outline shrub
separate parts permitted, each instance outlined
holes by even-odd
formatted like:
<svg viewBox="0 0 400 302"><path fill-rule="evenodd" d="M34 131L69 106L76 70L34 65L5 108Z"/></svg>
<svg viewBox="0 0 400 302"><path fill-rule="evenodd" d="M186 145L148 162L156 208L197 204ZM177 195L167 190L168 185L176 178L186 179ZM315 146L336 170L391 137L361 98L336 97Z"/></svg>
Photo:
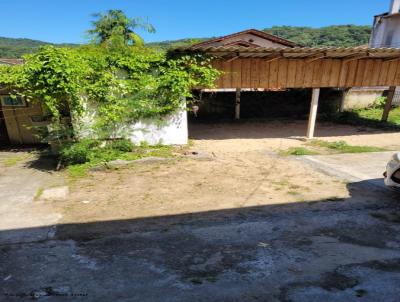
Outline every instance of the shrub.
<svg viewBox="0 0 400 302"><path fill-rule="evenodd" d="M107 144L107 148L123 152L132 152L132 151L134 147L133 143L130 140L126 139L118 139L120 140L115 140L111 141Z"/></svg>
<svg viewBox="0 0 400 302"><path fill-rule="evenodd" d="M63 163L68 165L81 164L85 163L89 161L91 157L91 153L99 147L99 142L95 140L85 139L78 142L71 142L66 144L61 147L60 154L60 158Z"/></svg>

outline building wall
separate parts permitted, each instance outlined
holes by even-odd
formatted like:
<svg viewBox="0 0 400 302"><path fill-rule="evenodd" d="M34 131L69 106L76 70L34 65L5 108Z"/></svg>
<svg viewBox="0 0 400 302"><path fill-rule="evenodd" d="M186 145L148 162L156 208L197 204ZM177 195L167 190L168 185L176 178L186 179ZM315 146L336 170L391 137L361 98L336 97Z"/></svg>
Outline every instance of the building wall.
<svg viewBox="0 0 400 302"><path fill-rule="evenodd" d="M121 131L121 136L128 136L133 143L137 145L144 142L150 145L155 145L159 144L168 145L186 145L188 142L188 130L186 105L183 101L182 105L182 109L171 115L163 118L162 120L144 120L131 125L126 125ZM74 131L80 138L89 137L95 137L92 127L96 119L96 107L86 105L84 110L85 114L78 118L73 118L73 123Z"/></svg>
<svg viewBox="0 0 400 302"><path fill-rule="evenodd" d="M379 16L375 18L375 21L372 35L371 37L370 46L375 48L380 47L396 47L396 48L400 47L400 14L393 14L395 15L383 16Z"/></svg>
<svg viewBox="0 0 400 302"><path fill-rule="evenodd" d="M282 59L271 61L267 59L251 58L240 58L232 61L220 59L215 59L212 63L215 68L223 72L219 79L216 82L216 88L222 89L249 88L260 88L273 90L277 89L292 88L334 88L338 87L343 88L377 86L395 86L400 85L400 60L386 60L374 58L362 59L354 59L348 62L345 58L337 59L322 59L309 62L307 58L297 59Z"/></svg>
<svg viewBox="0 0 400 302"><path fill-rule="evenodd" d="M188 134L187 113L185 109L180 110L180 111L165 118L161 121L141 121L131 126L131 130L130 138L133 143L138 144L145 142L151 145L163 144L164 145L186 145L188 142Z"/></svg>

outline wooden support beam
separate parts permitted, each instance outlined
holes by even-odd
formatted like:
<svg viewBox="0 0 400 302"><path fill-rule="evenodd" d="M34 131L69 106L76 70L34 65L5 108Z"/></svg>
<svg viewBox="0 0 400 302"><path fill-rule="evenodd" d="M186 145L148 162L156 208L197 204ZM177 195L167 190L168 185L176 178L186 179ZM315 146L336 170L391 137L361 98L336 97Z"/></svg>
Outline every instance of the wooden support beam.
<svg viewBox="0 0 400 302"><path fill-rule="evenodd" d="M319 98L320 92L320 88L314 88L312 92L312 98L310 110L308 125L307 132L307 137L308 139L312 139L314 137L315 127L317 115Z"/></svg>
<svg viewBox="0 0 400 302"><path fill-rule="evenodd" d="M235 108L235 119L238 120L240 119L240 108L241 94L241 90L242 89L238 88L236 90Z"/></svg>
<svg viewBox="0 0 400 302"><path fill-rule="evenodd" d="M382 122L386 122L388 119L389 115L392 105L393 100L395 95L396 86L390 86L389 91L385 105L383 113L381 120Z"/></svg>

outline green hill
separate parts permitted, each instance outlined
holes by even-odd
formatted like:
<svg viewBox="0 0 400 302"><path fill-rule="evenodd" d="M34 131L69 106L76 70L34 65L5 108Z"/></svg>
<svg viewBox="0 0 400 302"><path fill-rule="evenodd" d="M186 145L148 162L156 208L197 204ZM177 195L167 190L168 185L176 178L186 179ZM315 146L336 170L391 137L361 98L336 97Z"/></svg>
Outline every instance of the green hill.
<svg viewBox="0 0 400 302"><path fill-rule="evenodd" d="M313 47L329 46L336 47L347 47L358 46L368 44L371 33L371 26L343 25L338 25L336 26L331 26L319 28L284 26L276 26L264 29L264 31L273 34L300 44L304 46Z"/></svg>
<svg viewBox="0 0 400 302"><path fill-rule="evenodd" d="M17 39L13 38L0 37L0 57L7 58L19 58L23 55L35 52L40 46L48 45L67 46L76 46L76 44L53 44L41 41L29 39L21 38Z"/></svg>
<svg viewBox="0 0 400 302"><path fill-rule="evenodd" d="M371 32L371 26L343 25L337 25L319 28L286 26L276 26L264 29L267 32L298 43L304 46L316 47L321 46L325 46L346 47L363 45L368 43ZM51 45L51 43L28 39L17 39L0 37L0 57L13 58L18 58L25 54L35 52L41 45ZM188 46L208 39L206 38L189 38L185 39L148 43L148 46L164 50L176 47ZM59 46L68 46L72 47L78 44L53 44Z"/></svg>
<svg viewBox="0 0 400 302"><path fill-rule="evenodd" d="M292 41L304 46L313 47L331 46L334 47L347 47L364 45L368 43L370 38L371 30L371 26L345 25L336 25L332 26L318 28L306 27L282 26L275 26L263 29L263 31L273 34ZM206 40L206 38L199 39L184 39L173 41L168 41L152 43L149 43L149 45L163 49L165 49L182 46L189 46L192 44Z"/></svg>

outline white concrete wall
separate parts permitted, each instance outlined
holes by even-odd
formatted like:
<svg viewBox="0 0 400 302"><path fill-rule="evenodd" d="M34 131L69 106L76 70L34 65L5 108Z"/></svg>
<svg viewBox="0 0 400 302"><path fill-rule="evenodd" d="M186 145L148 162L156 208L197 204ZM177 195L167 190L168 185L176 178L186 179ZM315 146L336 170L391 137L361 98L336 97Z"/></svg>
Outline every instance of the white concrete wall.
<svg viewBox="0 0 400 302"><path fill-rule="evenodd" d="M382 96L385 90L386 89L360 89L354 88L347 92L344 100L343 109L345 110L365 108L370 106L374 103L377 98Z"/></svg>
<svg viewBox="0 0 400 302"><path fill-rule="evenodd" d="M376 17L376 18L370 43L370 47L391 47L400 48L400 14L396 14L392 15L380 17Z"/></svg>
<svg viewBox="0 0 400 302"><path fill-rule="evenodd" d="M393 0L391 1L390 10L390 14L398 13L400 10L400 0Z"/></svg>
<svg viewBox="0 0 400 302"><path fill-rule="evenodd" d="M127 136L135 145L144 142L150 145L155 145L159 144L168 145L186 145L188 142L188 125L186 108L183 103L181 109L175 113L165 117L161 120L144 120L131 125L126 125L121 131L121 136ZM77 136L81 138L89 137L93 138L97 135L93 131L92 127L96 119L96 108L85 104L84 114L77 119L73 117L74 130Z"/></svg>
<svg viewBox="0 0 400 302"><path fill-rule="evenodd" d="M188 130L187 113L185 109L182 110L165 118L161 121L141 121L131 126L131 133L130 138L133 143L138 144L145 142L151 145L161 144L166 145L186 145L188 142Z"/></svg>

